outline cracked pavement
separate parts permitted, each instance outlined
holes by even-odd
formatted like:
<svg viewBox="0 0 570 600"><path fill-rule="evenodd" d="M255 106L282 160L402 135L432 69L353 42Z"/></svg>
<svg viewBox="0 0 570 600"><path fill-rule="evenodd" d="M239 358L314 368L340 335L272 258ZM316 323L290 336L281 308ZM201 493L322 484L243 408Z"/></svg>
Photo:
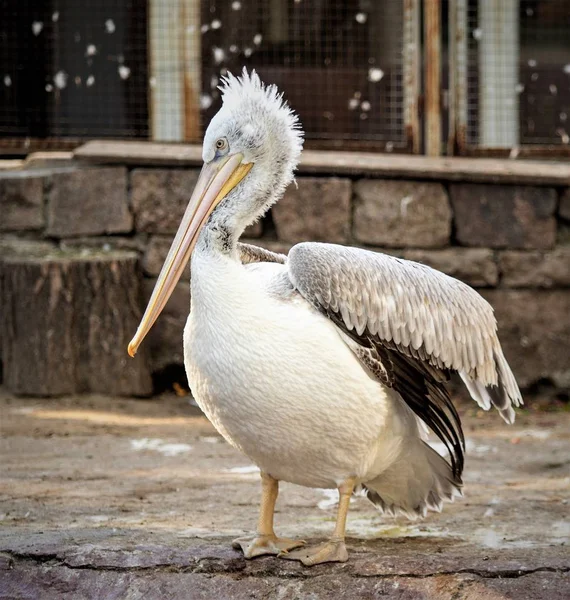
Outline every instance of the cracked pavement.
<svg viewBox="0 0 570 600"><path fill-rule="evenodd" d="M374 598L470 600L502 598L564 600L570 599L570 412L521 411L513 428L503 424L497 414L485 414L469 404L461 407L467 443L465 497L418 522L382 517L364 497L352 500L347 527L350 562L307 568L293 562L268 557L247 561L231 547L231 539L248 533L255 527L259 494L258 474L249 461L226 444L187 399L167 396L151 400L118 399L91 396L56 399L15 399L0 391L0 599L218 599L264 598L293 599ZM276 530L282 535L316 541L329 535L334 525L336 498L331 492L282 484L276 515Z"/></svg>

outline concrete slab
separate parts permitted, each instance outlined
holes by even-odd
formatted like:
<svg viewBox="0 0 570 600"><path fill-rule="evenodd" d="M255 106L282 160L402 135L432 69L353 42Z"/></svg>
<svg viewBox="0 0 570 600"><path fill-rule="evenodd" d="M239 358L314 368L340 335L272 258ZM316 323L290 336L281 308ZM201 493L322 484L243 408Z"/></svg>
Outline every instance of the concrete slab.
<svg viewBox="0 0 570 600"><path fill-rule="evenodd" d="M496 415L487 415L470 406L462 408L467 442L465 498L420 522L382 517L365 498L353 499L348 524L350 562L342 565L320 565L312 568L270 557L247 561L229 545L232 539L255 528L259 491L258 476L251 463L224 442L186 398L164 397L149 401L91 397L52 399L16 399L0 393L1 464L0 497L0 598L84 599L99 598L282 598L371 598L496 599L503 598L560 600L570 598L570 412L521 412L514 427L504 426ZM278 533L310 540L321 539L333 530L336 497L328 491L306 489L283 483L276 516Z"/></svg>

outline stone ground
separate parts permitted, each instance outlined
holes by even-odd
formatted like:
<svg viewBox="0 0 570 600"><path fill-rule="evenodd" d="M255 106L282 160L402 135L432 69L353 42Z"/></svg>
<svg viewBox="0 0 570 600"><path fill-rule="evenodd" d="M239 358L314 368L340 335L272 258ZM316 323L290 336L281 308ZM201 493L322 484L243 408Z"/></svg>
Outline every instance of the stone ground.
<svg viewBox="0 0 570 600"><path fill-rule="evenodd" d="M350 562L340 565L321 565L311 568L273 557L247 561L230 546L231 539L254 529L259 495L258 475L248 461L220 439L206 420L182 398L163 397L149 401L93 397L54 399L14 399L0 392L1 463L0 498L0 599L98 599L259 598L294 599L373 598L473 600L507 598L561 600L570 598L570 413L561 409L554 412L523 411L514 427L504 426L496 415L484 415L472 407L463 409L468 455L465 476L465 497L419 523L383 517L362 497L353 501L348 524ZM325 490L311 490L283 484L276 517L279 533L316 541L332 531L335 513L335 495Z"/></svg>

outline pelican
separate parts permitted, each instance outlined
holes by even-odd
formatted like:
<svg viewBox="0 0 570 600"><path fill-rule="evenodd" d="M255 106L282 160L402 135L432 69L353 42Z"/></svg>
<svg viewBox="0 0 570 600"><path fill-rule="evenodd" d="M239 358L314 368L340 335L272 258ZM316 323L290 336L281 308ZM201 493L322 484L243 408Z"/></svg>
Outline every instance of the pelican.
<svg viewBox="0 0 570 600"><path fill-rule="evenodd" d="M221 86L223 105L208 126L203 143L203 168L140 324L127 350L132 357L165 305L187 262L191 261L191 309L183 334L185 367L195 400L221 435L260 468L262 496L257 532L233 543L248 558L269 554L300 561L306 565L347 560L345 526L351 494L361 490L384 513L420 517L461 493L464 458L464 439L460 420L444 384L452 371L458 372L474 400L484 409L494 406L508 423L514 422L514 407L522 403L520 391L502 352L492 307L468 285L426 266L366 250L323 243L299 243L286 256L238 241L246 226L260 218L292 182L304 140L299 121L274 85L265 86L256 73L244 70L240 76L227 75ZM304 541L277 537L272 524L280 480L314 488L339 489L337 522L330 540L309 548ZM428 429L435 433L447 449L445 458L427 443Z"/></svg>

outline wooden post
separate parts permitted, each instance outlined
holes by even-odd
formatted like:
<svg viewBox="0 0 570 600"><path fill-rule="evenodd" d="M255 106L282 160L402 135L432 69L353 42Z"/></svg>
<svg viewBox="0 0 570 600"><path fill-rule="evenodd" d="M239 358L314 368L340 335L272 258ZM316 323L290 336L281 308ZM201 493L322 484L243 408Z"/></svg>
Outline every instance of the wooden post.
<svg viewBox="0 0 570 600"><path fill-rule="evenodd" d="M441 0L424 0L424 21L425 67L425 151L428 156L439 156L441 152L442 140L441 115Z"/></svg>
<svg viewBox="0 0 570 600"><path fill-rule="evenodd" d="M403 53L404 57L404 92L405 102L404 117L408 147L414 154L419 154L421 146L421 137L418 102L420 91L420 58L421 54L420 25L420 0L405 0L403 5L404 11L403 21L404 27Z"/></svg>
<svg viewBox="0 0 570 600"><path fill-rule="evenodd" d="M449 127L447 155L463 154L467 144L467 0L457 0L449 4Z"/></svg>
<svg viewBox="0 0 570 600"><path fill-rule="evenodd" d="M201 75L202 71L201 58L200 10L201 4L198 0L181 0L183 52L184 62L184 141L201 143L202 139L200 107Z"/></svg>
<svg viewBox="0 0 570 600"><path fill-rule="evenodd" d="M141 315L142 301L136 253L115 251L111 252L48 251L43 247L34 248L28 243L24 249L4 256L0 261L0 322L4 383L12 393L23 395L48 396L79 393L96 393L143 396L152 394L152 383L147 364L147 350L143 347L134 360L127 356L127 345L137 326Z"/></svg>

